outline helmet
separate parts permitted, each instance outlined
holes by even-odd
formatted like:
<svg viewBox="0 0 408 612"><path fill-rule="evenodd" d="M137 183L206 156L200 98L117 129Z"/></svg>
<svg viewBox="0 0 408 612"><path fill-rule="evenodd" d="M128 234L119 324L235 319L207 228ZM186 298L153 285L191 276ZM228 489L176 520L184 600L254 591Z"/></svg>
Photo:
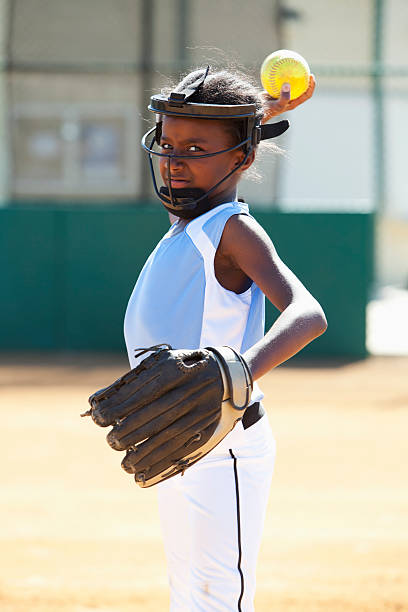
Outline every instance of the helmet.
<svg viewBox="0 0 408 612"><path fill-rule="evenodd" d="M209 65L204 74L191 84L180 91L173 91L168 97L161 94L152 96L148 109L156 114L156 125L143 135L141 146L148 154L151 174L155 192L167 210L174 215L186 219L192 219L202 214L212 208L214 204L210 197L214 190L244 164L251 153L260 141L278 136L285 132L289 128L289 123L286 119L273 124L260 125L260 120L256 115L257 108L255 104L244 104L230 105L197 103L189 101L202 85L209 72ZM154 149L154 144L158 145L161 137L163 116L176 116L190 118L232 120L241 119L244 127L243 139L237 144L221 151L199 155L178 155L160 152ZM242 161L207 191L197 188L171 188L171 180L170 161L175 158L196 159L211 157L242 148L245 154ZM167 158L168 187L158 188L153 163L153 156Z"/></svg>

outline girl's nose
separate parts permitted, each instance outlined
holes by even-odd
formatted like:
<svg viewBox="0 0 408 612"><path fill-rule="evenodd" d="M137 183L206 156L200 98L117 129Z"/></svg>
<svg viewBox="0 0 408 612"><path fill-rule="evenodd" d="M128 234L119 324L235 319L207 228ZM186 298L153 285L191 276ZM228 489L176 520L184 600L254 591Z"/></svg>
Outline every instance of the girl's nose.
<svg viewBox="0 0 408 612"><path fill-rule="evenodd" d="M183 166L184 163L182 159L183 158L170 156L169 159L170 168L173 169L179 168Z"/></svg>

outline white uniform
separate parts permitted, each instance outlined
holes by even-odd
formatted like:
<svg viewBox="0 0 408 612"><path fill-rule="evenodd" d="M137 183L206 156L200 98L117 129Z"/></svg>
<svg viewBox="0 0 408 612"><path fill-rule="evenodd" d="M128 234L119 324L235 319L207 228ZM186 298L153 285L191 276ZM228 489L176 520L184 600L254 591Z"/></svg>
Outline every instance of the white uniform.
<svg viewBox="0 0 408 612"><path fill-rule="evenodd" d="M158 485L159 507L166 551L171 595L171 612L252 611L255 588L255 572L275 455L275 445L266 415L246 428L241 423L210 453L185 472ZM243 353L264 335L264 296L255 284L242 294L237 294L222 287L214 275L214 257L227 220L234 214L249 214L247 204L232 202L217 207L191 221L184 227L179 223L173 224L146 262L130 298L125 318L125 337L131 368L137 364L134 354L137 348L168 342L173 348L195 348L209 346L228 345ZM263 395L256 383L251 402L259 402Z"/></svg>

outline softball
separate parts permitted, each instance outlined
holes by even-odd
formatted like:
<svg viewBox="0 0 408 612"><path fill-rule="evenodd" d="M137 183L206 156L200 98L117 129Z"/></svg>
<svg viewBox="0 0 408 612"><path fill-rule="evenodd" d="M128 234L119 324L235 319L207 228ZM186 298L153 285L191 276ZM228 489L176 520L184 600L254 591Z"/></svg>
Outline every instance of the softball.
<svg viewBox="0 0 408 612"><path fill-rule="evenodd" d="M297 98L307 90L309 82L310 73L310 69L305 59L299 54L290 50L283 49L274 52L267 56L263 62L260 74L263 87L273 98L279 98L281 89L283 83L290 83L291 90L290 97L291 100Z"/></svg>

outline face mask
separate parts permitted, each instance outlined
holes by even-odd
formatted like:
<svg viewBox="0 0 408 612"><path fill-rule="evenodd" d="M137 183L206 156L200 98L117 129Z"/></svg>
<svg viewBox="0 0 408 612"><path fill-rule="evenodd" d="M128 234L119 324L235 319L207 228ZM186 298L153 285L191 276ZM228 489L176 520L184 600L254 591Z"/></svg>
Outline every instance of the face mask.
<svg viewBox="0 0 408 612"><path fill-rule="evenodd" d="M272 124L262 125L256 115L257 110L255 104L224 105L189 102L189 100L202 86L209 71L208 66L206 71L193 83L181 91L172 92L169 97L161 95L152 96L149 110L156 113L157 120L156 125L143 136L142 146L148 154L151 173L154 189L166 209L172 214L184 219L192 219L206 212L221 202L216 202L211 197L212 193L247 161L248 157L261 140L273 138L282 134L289 128L289 122L285 120ZM232 119L242 120L245 134L241 142L236 145L224 150L202 155L185 155L181 156L155 151L154 146L160 143L163 115L196 118L221 119L225 120ZM158 188L153 163L153 156L167 158L168 178L168 184L171 185L170 160L177 158L189 159L206 158L235 150L240 148L245 152L244 160L207 191L196 188L172 188L164 187Z"/></svg>

